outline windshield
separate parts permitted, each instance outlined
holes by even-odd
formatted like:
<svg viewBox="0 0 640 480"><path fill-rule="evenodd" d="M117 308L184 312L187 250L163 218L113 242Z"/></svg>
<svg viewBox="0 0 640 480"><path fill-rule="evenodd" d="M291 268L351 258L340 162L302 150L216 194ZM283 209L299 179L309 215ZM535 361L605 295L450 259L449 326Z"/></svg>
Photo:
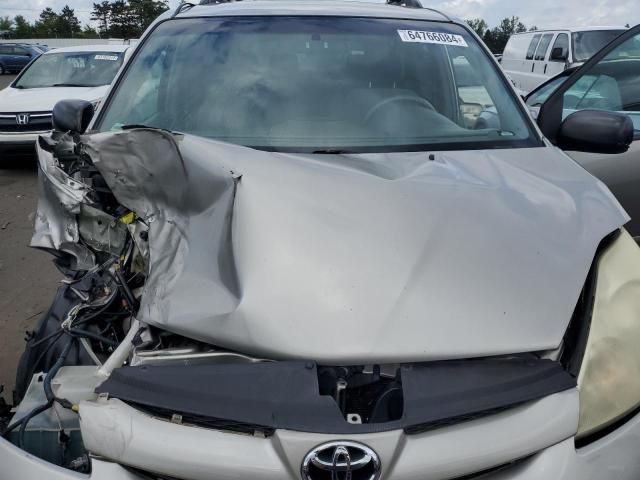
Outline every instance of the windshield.
<svg viewBox="0 0 640 480"><path fill-rule="evenodd" d="M577 62L585 62L601 49L620 35L626 31L624 30L607 30L603 31L593 31L577 32L572 35L573 39L574 61Z"/></svg>
<svg viewBox="0 0 640 480"><path fill-rule="evenodd" d="M39 56L23 73L15 84L15 88L38 88L62 86L93 87L110 84L122 64L124 54L120 52L68 52L66 53L51 53Z"/></svg>
<svg viewBox="0 0 640 480"><path fill-rule="evenodd" d="M456 25L417 21L322 17L218 17L170 20L161 24L147 39L115 91L97 128L106 131L129 125L144 125L197 135L266 150L337 152L423 150L437 143L442 148L491 148L538 145L528 123L499 71L470 34ZM476 122L481 113L491 107L493 114L492 128L479 128L488 122Z"/></svg>

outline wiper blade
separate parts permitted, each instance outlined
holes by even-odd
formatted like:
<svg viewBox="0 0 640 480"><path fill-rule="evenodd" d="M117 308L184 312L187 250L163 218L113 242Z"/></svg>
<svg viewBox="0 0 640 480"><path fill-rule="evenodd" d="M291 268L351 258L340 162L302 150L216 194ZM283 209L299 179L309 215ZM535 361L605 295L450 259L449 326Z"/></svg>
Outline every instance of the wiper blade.
<svg viewBox="0 0 640 480"><path fill-rule="evenodd" d="M338 149L328 148L326 149L321 149L315 150L311 153L316 154L332 154L336 155L345 154L351 154L355 153L354 151L343 149Z"/></svg>
<svg viewBox="0 0 640 480"><path fill-rule="evenodd" d="M92 87L92 85L83 84L67 83L56 83L58 84L53 84L52 87Z"/></svg>
<svg viewBox="0 0 640 480"><path fill-rule="evenodd" d="M136 129L144 128L145 129L149 129L160 130L169 131L169 130L162 128L148 125L144 124L125 124L125 125L118 126L123 130Z"/></svg>

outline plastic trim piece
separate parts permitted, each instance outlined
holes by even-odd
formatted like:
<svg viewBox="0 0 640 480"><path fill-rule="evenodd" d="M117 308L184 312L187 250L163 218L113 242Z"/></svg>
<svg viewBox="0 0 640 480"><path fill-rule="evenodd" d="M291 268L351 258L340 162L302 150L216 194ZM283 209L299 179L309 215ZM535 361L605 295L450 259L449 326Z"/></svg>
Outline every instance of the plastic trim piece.
<svg viewBox="0 0 640 480"><path fill-rule="evenodd" d="M549 360L516 358L439 362L403 366L401 370L404 405L403 417L397 421L356 425L347 423L332 397L319 395L317 371L315 363L291 362L271 362L259 364L127 367L114 370L110 378L96 389L97 393L152 409L157 409L224 422L243 423L259 429L283 429L306 432L334 434L361 434L404 429L409 433L417 433L441 426L449 425L486 415L576 387L576 380L557 363Z"/></svg>

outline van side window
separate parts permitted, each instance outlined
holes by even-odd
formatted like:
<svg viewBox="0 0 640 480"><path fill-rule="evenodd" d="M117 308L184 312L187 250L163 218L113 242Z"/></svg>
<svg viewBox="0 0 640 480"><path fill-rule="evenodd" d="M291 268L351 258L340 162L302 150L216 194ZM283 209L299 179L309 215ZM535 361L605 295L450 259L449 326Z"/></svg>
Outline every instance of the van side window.
<svg viewBox="0 0 640 480"><path fill-rule="evenodd" d="M552 53L558 49L562 49L562 55L559 56L565 60L557 60L552 57L550 61L566 61L569 57L569 38L568 34L562 33L557 35L557 37L552 49Z"/></svg>
<svg viewBox="0 0 640 480"><path fill-rule="evenodd" d="M534 35L529 46L526 57L527 60L533 60L536 50L540 41L541 35L539 34L535 34L537 35Z"/></svg>
<svg viewBox="0 0 640 480"><path fill-rule="evenodd" d="M536 51L535 60L541 61L545 60L547 51L552 39L553 39L553 34L544 34L542 38Z"/></svg>

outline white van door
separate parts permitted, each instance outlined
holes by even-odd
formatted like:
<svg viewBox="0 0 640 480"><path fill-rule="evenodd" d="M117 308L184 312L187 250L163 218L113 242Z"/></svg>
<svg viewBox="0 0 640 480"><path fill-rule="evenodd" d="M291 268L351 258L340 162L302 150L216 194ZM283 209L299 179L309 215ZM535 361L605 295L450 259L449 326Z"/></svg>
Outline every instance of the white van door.
<svg viewBox="0 0 640 480"><path fill-rule="evenodd" d="M526 58L520 78L520 83L519 88L525 92L529 92L535 88L534 86L535 83L532 78L535 66L535 55L539 44L541 40L542 34L535 34L532 38L527 51Z"/></svg>
<svg viewBox="0 0 640 480"><path fill-rule="evenodd" d="M550 46L555 34L553 33L546 33L542 35L535 53L534 58L532 74L528 87L528 91L532 91L547 80L550 76L546 74L548 69L547 62L547 56Z"/></svg>
<svg viewBox="0 0 640 480"><path fill-rule="evenodd" d="M549 77L553 77L566 70L570 56L570 38L568 33L561 32L557 34L550 51L548 55L549 59L547 66L547 74Z"/></svg>
<svg viewBox="0 0 640 480"><path fill-rule="evenodd" d="M512 35L506 45L501 62L501 66L507 75L513 82L517 88L522 90L522 84L523 76L526 72L530 72L530 67L526 58L533 34L527 33Z"/></svg>

